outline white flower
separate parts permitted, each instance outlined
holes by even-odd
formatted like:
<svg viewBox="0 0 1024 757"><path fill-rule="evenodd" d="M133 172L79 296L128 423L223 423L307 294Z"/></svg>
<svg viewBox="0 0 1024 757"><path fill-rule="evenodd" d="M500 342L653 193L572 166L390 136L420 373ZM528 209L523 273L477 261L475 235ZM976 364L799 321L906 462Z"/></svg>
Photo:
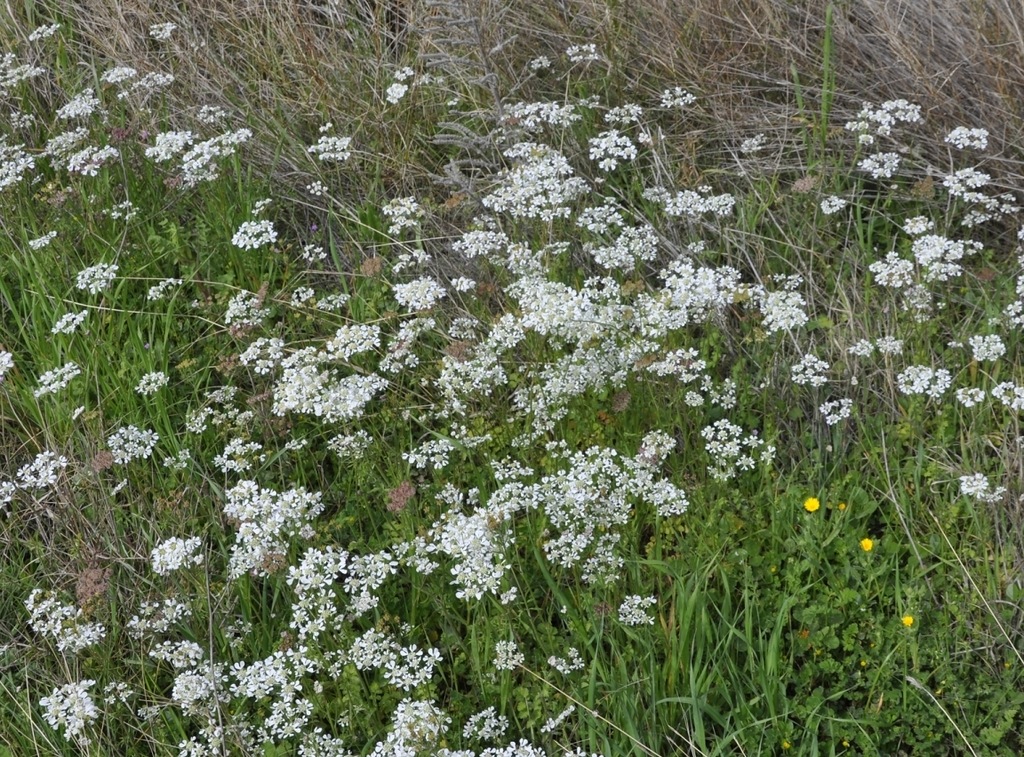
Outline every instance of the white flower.
<svg viewBox="0 0 1024 757"><path fill-rule="evenodd" d="M108 445L113 456L115 463L124 464L136 459L145 459L151 456L154 447L159 440L159 435L151 430L143 430L131 425L121 428L114 432L107 440Z"/></svg>
<svg viewBox="0 0 1024 757"><path fill-rule="evenodd" d="M495 645L495 656L493 662L496 669L501 670L513 670L517 667L525 662L525 656L519 651L515 641L510 640L508 641L498 641Z"/></svg>
<svg viewBox="0 0 1024 757"><path fill-rule="evenodd" d="M145 374L140 381L134 390L139 394L145 396L151 395L155 393L161 388L167 385L169 380L166 374L158 371Z"/></svg>
<svg viewBox="0 0 1024 757"><path fill-rule="evenodd" d="M14 365L13 355L8 352L0 350L0 384L7 373Z"/></svg>
<svg viewBox="0 0 1024 757"><path fill-rule="evenodd" d="M679 87L663 90L660 100L662 107L667 108L684 108L696 102L695 96Z"/></svg>
<svg viewBox="0 0 1024 757"><path fill-rule="evenodd" d="M318 157L319 161L335 161L342 162L348 160L351 156L351 152L349 148L352 140L348 137L340 137L323 134L319 139L317 143L307 148L307 152ZM329 123L325 128L330 127ZM321 133L325 130L321 128Z"/></svg>
<svg viewBox="0 0 1024 757"><path fill-rule="evenodd" d="M597 53L595 44L573 45L567 48L566 53L572 63L583 63L601 60L601 56Z"/></svg>
<svg viewBox="0 0 1024 757"><path fill-rule="evenodd" d="M646 610L656 604L656 598L652 596L644 597L637 595L630 595L625 597L618 610L618 618L624 625L653 625L654 617L647 614Z"/></svg>
<svg viewBox="0 0 1024 757"><path fill-rule="evenodd" d="M169 40L173 32L177 29L177 25L170 22L154 24L149 27L149 36L153 39L159 41L165 41Z"/></svg>
<svg viewBox="0 0 1024 757"><path fill-rule="evenodd" d="M34 250L38 250L48 246L57 235L57 231L51 231L41 237L33 239L28 242L29 247Z"/></svg>
<svg viewBox="0 0 1024 757"><path fill-rule="evenodd" d="M62 119L66 120L76 118L84 118L92 114L100 106L100 101L94 95L93 89L89 88L76 96L61 108L57 110L57 116Z"/></svg>
<svg viewBox="0 0 1024 757"><path fill-rule="evenodd" d="M53 394L66 388L71 380L81 374L81 369L73 362L69 362L62 366L46 372L39 379L40 386L33 393L36 398L40 398L49 394Z"/></svg>
<svg viewBox="0 0 1024 757"><path fill-rule="evenodd" d="M800 385L810 385L816 387L821 386L827 382L826 373L830 367L828 363L808 353L796 364L791 367L791 374L793 382Z"/></svg>
<svg viewBox="0 0 1024 757"><path fill-rule="evenodd" d="M386 100L392 104L397 104L409 90L409 86L406 84L398 82L394 82L386 89Z"/></svg>
<svg viewBox="0 0 1024 757"><path fill-rule="evenodd" d="M277 233L273 227L273 223L269 220L242 222L232 239L232 244L242 249L248 250L257 249L265 245L274 243L277 238Z"/></svg>
<svg viewBox="0 0 1024 757"><path fill-rule="evenodd" d="M62 687L54 688L49 697L44 697L39 701L44 710L44 717L54 730L63 729L65 738L69 741L75 740L80 747L87 747L92 741L82 733L99 718L100 713L89 693L89 689L97 683L89 678L75 683L70 683Z"/></svg>
<svg viewBox="0 0 1024 757"><path fill-rule="evenodd" d="M91 294L96 294L106 289L115 278L119 267L115 264L99 264L80 271L76 278L76 289L87 291Z"/></svg>
<svg viewBox="0 0 1024 757"><path fill-rule="evenodd" d="M61 25L58 23L38 27L29 34L28 39L30 42L34 42L51 37L59 30Z"/></svg>
<svg viewBox="0 0 1024 757"><path fill-rule="evenodd" d="M183 282L183 279L170 278L162 281L156 285L149 288L147 295L147 301L157 301L163 298L167 291L176 286L180 286Z"/></svg>
<svg viewBox="0 0 1024 757"><path fill-rule="evenodd" d="M848 204L846 200L837 196L832 195L825 198L821 201L820 206L821 211L826 215L832 215L840 211Z"/></svg>
<svg viewBox="0 0 1024 757"><path fill-rule="evenodd" d="M948 370L942 369L937 370L927 366L915 365L907 368L897 376L897 383L900 390L905 394L909 395L924 394L934 399L938 399L949 387L951 383L951 376Z"/></svg>
<svg viewBox="0 0 1024 757"><path fill-rule="evenodd" d="M18 486L23 489L42 489L54 486L57 482L57 473L65 468L69 463L67 458L48 451L44 451L36 456L32 463L23 466L17 471Z"/></svg>
<svg viewBox="0 0 1024 757"><path fill-rule="evenodd" d="M151 562L153 571L159 575L166 575L183 567L202 564L204 557L200 551L201 543L199 537L192 537L186 540L176 537L172 537L159 544L151 553Z"/></svg>
<svg viewBox="0 0 1024 757"><path fill-rule="evenodd" d="M973 356L976 361L995 360L1006 354L1006 346L998 335L991 335L989 336L973 336L968 339L968 343L971 347L973 351Z"/></svg>
<svg viewBox="0 0 1024 757"><path fill-rule="evenodd" d="M959 149L974 148L983 150L987 148L989 132L982 128L977 128L957 127L950 132L945 138L945 142Z"/></svg>
<svg viewBox="0 0 1024 757"><path fill-rule="evenodd" d="M889 152L890 153L877 153L862 159L858 166L858 168L871 174L873 178L877 179L884 178L890 178L894 176L902 160L898 154Z"/></svg>
<svg viewBox="0 0 1024 757"><path fill-rule="evenodd" d="M957 389L956 394L957 399L964 407L973 407L984 401L986 394L982 389L971 387Z"/></svg>
<svg viewBox="0 0 1024 757"><path fill-rule="evenodd" d="M444 289L434 278L424 277L405 284L396 284L393 288L394 297L400 305L412 311L420 311L430 309L447 295Z"/></svg>
<svg viewBox="0 0 1024 757"><path fill-rule="evenodd" d="M828 402L822 404L819 409L820 413L825 417L826 424L830 426L834 425L850 416L852 407L852 400L846 398Z"/></svg>
<svg viewBox="0 0 1024 757"><path fill-rule="evenodd" d="M763 149L767 140L765 133L759 133L756 135L746 139L740 144L740 152L745 155L753 154Z"/></svg>
<svg viewBox="0 0 1024 757"><path fill-rule="evenodd" d="M926 233L934 228L934 221L924 216L918 216L905 220L903 229L908 235L917 236Z"/></svg>
<svg viewBox="0 0 1024 757"><path fill-rule="evenodd" d="M638 153L635 145L629 137L613 129L599 134L589 140L589 155L591 160L597 160L599 169L606 172L616 169L620 160L631 161L636 158Z"/></svg>
<svg viewBox="0 0 1024 757"><path fill-rule="evenodd" d="M51 329L52 334L73 334L83 322L88 314L88 310L84 310L77 313L70 313L66 314L59 319Z"/></svg>
<svg viewBox="0 0 1024 757"><path fill-rule="evenodd" d="M967 497L971 497L983 502L997 502L1005 495L1007 491L1005 487L999 487L995 489L991 489L987 479L984 474L976 473L975 474L967 475L960 477L961 491L961 495Z"/></svg>

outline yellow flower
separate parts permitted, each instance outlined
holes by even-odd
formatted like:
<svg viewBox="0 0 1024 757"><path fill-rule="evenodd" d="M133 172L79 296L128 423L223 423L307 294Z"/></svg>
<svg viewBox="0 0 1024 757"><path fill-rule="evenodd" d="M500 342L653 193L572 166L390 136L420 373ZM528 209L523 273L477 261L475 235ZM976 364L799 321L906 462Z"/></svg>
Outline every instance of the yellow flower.
<svg viewBox="0 0 1024 757"><path fill-rule="evenodd" d="M874 541L869 538L864 538L859 542L860 546L865 552L869 552L873 549L874 545Z"/></svg>
<svg viewBox="0 0 1024 757"><path fill-rule="evenodd" d="M818 499L813 497L810 497L804 501L803 506L806 511L812 513L818 510L820 506L820 503Z"/></svg>
<svg viewBox="0 0 1024 757"><path fill-rule="evenodd" d="M845 511L846 507L847 509L847 504L844 502L840 502L838 505L838 509L841 511Z"/></svg>
<svg viewBox="0 0 1024 757"><path fill-rule="evenodd" d="M907 614L902 617L902 623L905 627L910 628L914 624L915 620L913 616L909 614Z"/></svg>
<svg viewBox="0 0 1024 757"><path fill-rule="evenodd" d="M781 745L783 750L787 750L791 748L791 743L787 740L783 740L782 745Z"/></svg>

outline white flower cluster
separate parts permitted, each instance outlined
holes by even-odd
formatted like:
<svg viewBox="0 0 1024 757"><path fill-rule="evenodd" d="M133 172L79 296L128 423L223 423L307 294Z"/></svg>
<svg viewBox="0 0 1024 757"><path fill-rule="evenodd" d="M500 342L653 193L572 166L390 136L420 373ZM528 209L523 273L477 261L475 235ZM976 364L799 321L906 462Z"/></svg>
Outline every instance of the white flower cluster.
<svg viewBox="0 0 1024 757"><path fill-rule="evenodd" d="M77 95L56 111L57 116L62 119L67 120L78 118L85 118L91 115L99 107L100 103L99 99L95 97L94 90L89 88Z"/></svg>
<svg viewBox="0 0 1024 757"><path fill-rule="evenodd" d="M100 713L89 692L96 682L90 678L53 689L49 697L42 697L39 703L44 710L43 715L50 726L56 730L63 729L65 738L69 741L74 740L86 752L92 740L83 734L99 717Z"/></svg>
<svg viewBox="0 0 1024 757"><path fill-rule="evenodd" d="M222 453L215 456L212 463L224 473L233 472L240 473L249 470L252 466L252 461L247 457L261 451L263 447L259 442L246 442L241 438L233 438L226 446ZM267 454L261 454L258 458L260 462L264 462Z"/></svg>
<svg viewBox="0 0 1024 757"><path fill-rule="evenodd" d="M115 278L119 267L115 264L99 264L79 271L76 277L76 289L87 291L91 294L96 294L106 289Z"/></svg>
<svg viewBox="0 0 1024 757"><path fill-rule="evenodd" d="M424 210L416 201L415 197L394 198L382 207L382 212L390 221L387 234L396 235L406 228L416 228L424 214Z"/></svg>
<svg viewBox="0 0 1024 757"><path fill-rule="evenodd" d="M980 473L968 475L960 476L960 491L962 496L974 498L979 501L992 503L997 502L1003 498L1007 491L1005 487L999 487L992 489L985 475Z"/></svg>
<svg viewBox="0 0 1024 757"><path fill-rule="evenodd" d="M46 25L38 27L29 34L28 38L29 42L36 42L53 36L61 27L60 23L55 23L51 25Z"/></svg>
<svg viewBox="0 0 1024 757"><path fill-rule="evenodd" d="M270 313L269 309L262 307L264 299L260 294L247 291L241 291L230 300L224 316L225 325L234 325L238 327L247 327L258 326Z"/></svg>
<svg viewBox="0 0 1024 757"><path fill-rule="evenodd" d="M935 226L934 221L924 216L916 216L905 221L903 227L904 232L911 236L917 236L931 231Z"/></svg>
<svg viewBox="0 0 1024 757"><path fill-rule="evenodd" d="M709 213L721 218L730 215L735 205L735 197L730 194L711 195L711 186L699 186L696 190L683 190L673 195L667 190L662 187L655 187L645 190L643 194L644 198L662 205L666 214L672 217L684 217L694 219Z"/></svg>
<svg viewBox="0 0 1024 757"><path fill-rule="evenodd" d="M159 575L166 575L183 567L203 564L204 555L200 552L201 544L199 537L191 537L187 539L172 537L162 542L153 549L151 555L151 563L153 571Z"/></svg>
<svg viewBox="0 0 1024 757"><path fill-rule="evenodd" d="M147 295L147 301L157 301L163 298L167 292L175 286L179 286L183 283L182 279L170 278L162 281L156 285L149 288Z"/></svg>
<svg viewBox="0 0 1024 757"><path fill-rule="evenodd" d="M661 106L665 108L677 108L682 109L688 107L696 102L696 97L680 87L673 87L675 88L665 90L661 93L660 100Z"/></svg>
<svg viewBox="0 0 1024 757"><path fill-rule="evenodd" d="M589 62L600 61L601 57L597 51L595 44L591 43L590 44L574 45L569 46L566 50L566 54L572 63L585 63Z"/></svg>
<svg viewBox="0 0 1024 757"><path fill-rule="evenodd" d="M31 249L37 250L47 247L57 236L57 231L51 231L41 237L35 239L29 240L28 244Z"/></svg>
<svg viewBox="0 0 1024 757"><path fill-rule="evenodd" d="M848 202L844 199L835 195L831 195L823 199L820 204L820 208L823 214L828 215L834 215L847 206Z"/></svg>
<svg viewBox="0 0 1024 757"><path fill-rule="evenodd" d="M141 429L132 425L120 428L106 440L116 464L125 464L137 459L146 459L150 457L155 446L159 439L159 435L154 431Z"/></svg>
<svg viewBox="0 0 1024 757"><path fill-rule="evenodd" d="M191 616L192 612L188 603L175 598L168 598L160 602L143 602L136 614L131 617L126 625L129 634L132 638L141 639L147 634L157 635L166 633L177 622Z"/></svg>
<svg viewBox="0 0 1024 757"><path fill-rule="evenodd" d="M827 362L810 354L805 354L800 361L791 367L791 377L793 382L799 385L810 385L818 388L827 382L827 372L830 367Z"/></svg>
<svg viewBox="0 0 1024 757"><path fill-rule="evenodd" d="M968 388L960 388L956 390L956 397L959 403L968 408L976 406L985 400L986 394L984 390L978 388L970 387Z"/></svg>
<svg viewBox="0 0 1024 757"><path fill-rule="evenodd" d="M646 224L642 226L624 228L616 239L611 245L603 246L586 245L585 250L593 257L594 261L604 268L628 271L634 270L640 261L653 261L657 256L659 241L654 227Z"/></svg>
<svg viewBox="0 0 1024 757"><path fill-rule="evenodd" d="M633 161L637 156L637 148L631 139L617 130L613 129L601 133L589 140L589 159L598 161L598 166L601 171L608 172L614 170L618 167L620 161Z"/></svg>
<svg viewBox="0 0 1024 757"><path fill-rule="evenodd" d="M145 374L140 380L135 389L136 393L144 396L148 396L154 394L162 388L168 385L169 379L166 373L158 371Z"/></svg>
<svg viewBox="0 0 1024 757"><path fill-rule="evenodd" d="M495 643L493 664L496 669L502 671L510 671L525 663L525 658L514 640L507 641L499 641Z"/></svg>
<svg viewBox="0 0 1024 757"><path fill-rule="evenodd" d="M0 191L19 183L26 174L30 173L35 166L35 158L30 154L24 151L24 145L11 146L7 145L5 137L0 137ZM2 91L2 80L0 80L0 91Z"/></svg>
<svg viewBox="0 0 1024 757"><path fill-rule="evenodd" d="M192 131L169 131L156 134L155 145L146 148L144 154L158 163L169 161L181 154L193 143L195 136Z"/></svg>
<svg viewBox="0 0 1024 757"><path fill-rule="evenodd" d="M80 608L62 603L53 595L36 588L30 594L24 604L30 615L29 624L36 633L53 641L60 652L73 655L100 642L105 636L106 631L102 623L85 623L84 614Z"/></svg>
<svg viewBox="0 0 1024 757"><path fill-rule="evenodd" d="M284 357L284 341L279 338L265 338L261 337L249 345L245 351L239 355L239 360L242 365L249 366L258 375L266 375L272 372L282 361Z"/></svg>
<svg viewBox="0 0 1024 757"><path fill-rule="evenodd" d="M853 403L851 399L847 398L826 402L820 406L819 411L825 419L827 425L832 426L850 417Z"/></svg>
<svg viewBox="0 0 1024 757"><path fill-rule="evenodd" d="M580 120L581 116L572 104L566 103L544 102L518 102L505 109L505 123L506 127L514 126L528 132L536 132L541 130L544 125L560 127L567 127Z"/></svg>
<svg viewBox="0 0 1024 757"><path fill-rule="evenodd" d="M897 153L889 152L879 152L862 159L858 164L859 169L868 173L875 179L890 178L895 175L901 162L901 158Z"/></svg>
<svg viewBox="0 0 1024 757"><path fill-rule="evenodd" d="M912 244L912 252L923 273L924 282L946 281L961 274L962 268L959 263L962 259L980 251L984 245L975 241L954 241L938 235L927 234L917 237Z"/></svg>
<svg viewBox="0 0 1024 757"><path fill-rule="evenodd" d="M498 716L494 707L492 706L471 716L466 722L463 729L463 735L465 739L494 740L501 737L508 728L509 722L505 716Z"/></svg>
<svg viewBox="0 0 1024 757"><path fill-rule="evenodd" d="M186 188L193 188L202 182L215 180L219 175L218 160L235 154L239 145L248 141L252 136L251 130L244 128L231 132L227 132L195 145L181 157L182 185Z"/></svg>
<svg viewBox="0 0 1024 757"><path fill-rule="evenodd" d="M417 312L431 309L442 299L447 295L443 286L432 277L423 277L404 284L395 284L392 289L396 301L403 307L413 312Z"/></svg>
<svg viewBox="0 0 1024 757"><path fill-rule="evenodd" d="M224 509L225 516L238 522L236 541L232 547L228 569L229 577L235 579L248 572L258 575L268 575L275 556L282 556L288 552L288 539L302 536L307 539L312 533L310 522L323 510L320 493L307 492L303 487L282 492L261 488L255 481L243 480L226 492L227 500Z"/></svg>
<svg viewBox="0 0 1024 757"><path fill-rule="evenodd" d="M149 28L149 36L153 39L159 41L165 41L169 40L173 32L177 29L177 25L171 22L152 24Z"/></svg>
<svg viewBox="0 0 1024 757"><path fill-rule="evenodd" d="M58 472L64 469L70 463L66 457L49 451L45 451L37 455L32 462L20 467L16 475L18 487L27 490L51 488L56 485Z"/></svg>
<svg viewBox="0 0 1024 757"><path fill-rule="evenodd" d="M483 205L494 212L506 212L513 217L537 219L547 222L568 216L570 212L570 203L585 192L588 188L585 181L573 175L574 171L565 157L552 147L532 142L521 142L505 151L504 155L519 164L504 175L496 189L483 198Z"/></svg>
<svg viewBox="0 0 1024 757"><path fill-rule="evenodd" d="M997 335L979 336L968 337L968 341L973 353L973 358L977 361L995 360L1006 354L1007 349L1001 338Z"/></svg>
<svg viewBox="0 0 1024 757"><path fill-rule="evenodd" d="M312 145L307 148L308 153L315 156L322 162L330 161L341 162L348 160L351 156L350 146L352 141L349 137L332 136L327 134L333 127L333 123L327 123L319 129L321 135L316 144Z"/></svg>
<svg viewBox="0 0 1024 757"><path fill-rule="evenodd" d="M67 387L71 380L81 374L81 369L73 362L68 362L63 366L51 370L44 373L39 379L39 386L33 393L36 398L56 393Z"/></svg>
<svg viewBox="0 0 1024 757"><path fill-rule="evenodd" d="M767 136L763 133L759 133L754 136L743 140L740 145L739 149L742 154L747 155L751 155L760 151L765 147L767 140ZM823 209L824 211L824 202Z"/></svg>
<svg viewBox="0 0 1024 757"><path fill-rule="evenodd" d="M353 433L345 435L338 435L329 439L328 448L336 455L343 460L358 459L370 446L372 439L365 430L360 429Z"/></svg>
<svg viewBox="0 0 1024 757"><path fill-rule="evenodd" d="M762 326L769 335L782 331L789 331L804 325L808 322L805 299L799 292L790 290L780 290L768 292L761 287L751 287L752 300L757 304L763 315L763 321Z"/></svg>
<svg viewBox="0 0 1024 757"><path fill-rule="evenodd" d="M90 177L95 176L106 161L120 156L120 152L112 146L107 146L100 148L90 146L69 156L66 162L66 166L68 171Z"/></svg>
<svg viewBox="0 0 1024 757"><path fill-rule="evenodd" d="M923 394L933 399L938 399L951 385L951 376L948 370L942 369L934 369L928 366L916 365L907 368L897 375L897 386L904 394L911 395Z"/></svg>
<svg viewBox="0 0 1024 757"><path fill-rule="evenodd" d="M991 389L991 396L1013 411L1018 412L1024 409L1024 386L1017 385L1012 382L1002 382Z"/></svg>
<svg viewBox="0 0 1024 757"><path fill-rule="evenodd" d="M957 127L947 134L944 141L948 144L962 150L968 148L983 150L987 148L989 133L986 129L980 128Z"/></svg>
<svg viewBox="0 0 1024 757"><path fill-rule="evenodd" d="M138 70L129 66L114 66L103 73L100 78L103 83L112 84L118 84L138 77Z"/></svg>
<svg viewBox="0 0 1024 757"><path fill-rule="evenodd" d="M73 334L84 321L88 314L88 310L84 310L77 313L67 313L59 319L51 329L51 334Z"/></svg>
<svg viewBox="0 0 1024 757"><path fill-rule="evenodd" d="M764 465L769 465L775 454L774 446L766 444L754 431L745 437L742 427L722 419L702 429L701 435L705 440L705 449L713 459L707 469L712 477L720 481L728 480L737 476L737 470L750 471L757 465L753 454L760 449L759 460Z"/></svg>
<svg viewBox="0 0 1024 757"><path fill-rule="evenodd" d="M561 658L553 655L548 658L548 664L560 672L563 676L568 676L575 672L584 668L585 664L577 648L572 647L567 650L567 654L566 658Z"/></svg>
<svg viewBox="0 0 1024 757"><path fill-rule="evenodd" d="M630 595L625 597L618 610L618 617L620 622L626 625L653 625L655 618L646 611L658 602L654 596L643 597L639 595Z"/></svg>
<svg viewBox="0 0 1024 757"><path fill-rule="evenodd" d="M897 123L917 123L921 121L921 109L919 105L913 104L904 99L898 99L882 103L876 109L867 103L858 114L856 120L846 123L845 130L858 133L858 142L863 145L869 145L874 144L876 136L891 137L892 129Z"/></svg>
<svg viewBox="0 0 1024 757"><path fill-rule="evenodd" d="M263 246L274 243L277 239L277 233L271 220L261 220L243 222L232 237L232 244L240 249L249 250L257 249Z"/></svg>

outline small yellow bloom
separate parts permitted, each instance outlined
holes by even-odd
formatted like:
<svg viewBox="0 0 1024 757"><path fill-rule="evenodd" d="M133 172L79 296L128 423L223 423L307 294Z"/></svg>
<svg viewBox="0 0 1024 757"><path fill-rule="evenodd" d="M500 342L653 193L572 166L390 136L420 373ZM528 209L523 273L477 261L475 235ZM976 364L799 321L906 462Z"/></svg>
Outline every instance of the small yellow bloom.
<svg viewBox="0 0 1024 757"><path fill-rule="evenodd" d="M783 750L787 750L791 748L791 743L787 740L783 740L782 745L781 745Z"/></svg>
<svg viewBox="0 0 1024 757"><path fill-rule="evenodd" d="M847 504L844 502L840 502L838 505L838 509L841 511L845 511L846 507L847 509Z"/></svg>
<svg viewBox="0 0 1024 757"><path fill-rule="evenodd" d="M913 616L909 614L907 614L902 617L902 623L905 627L910 628L914 624L915 620Z"/></svg>
<svg viewBox="0 0 1024 757"><path fill-rule="evenodd" d="M820 506L820 501L816 498L812 497L805 500L803 504L804 509L808 512L812 513L818 510Z"/></svg>
<svg viewBox="0 0 1024 757"><path fill-rule="evenodd" d="M869 538L864 538L859 542L860 546L865 552L869 552L873 549L874 545L874 541Z"/></svg>

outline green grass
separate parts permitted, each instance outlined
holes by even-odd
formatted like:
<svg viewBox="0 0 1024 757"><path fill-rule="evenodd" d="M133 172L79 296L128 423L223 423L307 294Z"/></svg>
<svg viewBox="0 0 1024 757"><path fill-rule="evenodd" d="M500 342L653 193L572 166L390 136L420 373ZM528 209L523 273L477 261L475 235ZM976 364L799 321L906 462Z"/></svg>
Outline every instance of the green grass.
<svg viewBox="0 0 1024 757"><path fill-rule="evenodd" d="M388 738L402 701L431 702L451 725L437 740L406 734L420 754L503 747L522 738L549 754L658 755L1018 754L1024 749L1019 414L993 398L969 408L952 399L956 387L993 388L1022 375L1019 331L1004 314L1021 274L1012 212L972 230L959 226L967 208L927 181L918 142L931 154L942 139L927 122L896 138L912 143L893 183L870 180L855 164L875 148L858 147L833 112L843 88L828 11L818 83L799 80L795 133L772 147L786 161L734 152L739 166L693 164L687 116L664 110L614 65L571 68L561 59L542 77L500 68L486 84L455 76L417 86L397 106L386 105L387 67L290 122L242 101L231 128L250 125L258 136L220 163L220 177L185 190L174 163L155 164L144 152L159 131L194 129L202 140L220 132L198 122L172 91L140 106L97 80L110 63L78 43L69 21L56 37L15 50L53 69L12 89L8 104L39 119L7 137L37 155L36 176L0 191L0 347L15 363L0 381L0 484L47 449L68 459L52 486L16 489L0 530L0 754L175 754L223 726L225 745L194 753L294 754L317 727L361 755ZM534 99L601 94L577 123L529 137L561 150L592 188L551 223L496 213L494 226L525 247L511 263L501 253L471 260L451 252L510 163L470 137L495 126L485 111L463 116L445 104L456 93L471 109L489 107L496 90L511 102L527 79ZM343 325L376 324L383 340L371 350L317 364L340 378L376 373L412 318L393 290L423 272L447 283L464 274L478 283L420 314L433 319L363 413L331 423L319 412L279 412L281 366L261 374L238 357L258 339L281 339L286 353L326 347ZM488 335L501 318L535 315L518 271L526 252L562 243L536 256L538 276L560 284L551 323L584 291L616 309L558 332L536 323L494 359L505 375L486 390L461 392L464 415L445 413L444 375L486 353ZM892 250L913 260L906 219L932 218L935 234L984 242L958 277L928 284L937 307L918 320L868 267ZM265 550L257 570L230 577L239 532L252 525L224 513L230 492L243 478L278 493L300 487L322 494L320 516ZM328 579L330 631L304 640L293 625L298 592L289 572L312 548L397 561L360 612L345 570ZM641 343L637 319L667 300L661 268L679 256L704 271L730 265L742 282L723 303ZM65 125L54 112L86 85L98 88L106 114L84 120L90 144L116 143L121 154L92 177L71 174L38 153ZM604 271L588 251L615 238L574 224L581 208L613 198L630 224L651 223L660 237L658 256L630 271ZM291 674L310 708L299 735L249 743L260 726L299 709L277 686L250 697L235 689L246 666L306 647L309 670ZM641 128L660 137L606 179L587 152L608 107L642 102ZM32 629L24 600L39 587L106 628L103 640L73 655ZM358 664L352 645L371 630L440 656L432 673L405 690L389 681L383 664ZM557 366L578 346L590 361L634 357L565 400L565 412L545 423L544 409L520 401L557 385ZM775 448L774 458L719 481L702 430L725 420ZM76 743L46 722L40 699L84 679L102 713ZM460 596L451 569L485 551L479 540L457 559L457 543L478 526L496 542L506 568L480 599ZM737 198L730 215L671 216L643 191L656 184L674 192L708 184ZM796 275L807 323L772 333L758 303ZM105 457L112 433L130 424L160 435L153 456L118 466ZM950 369L953 385L940 400L903 394L895 376L911 364ZM200 537L203 563L161 575L152 569L151 550L170 537ZM319 163L305 153L323 119L354 138L355 157L341 165ZM189 600L192 612L158 633L133 634L130 621L144 601ZM231 238L264 197L279 239L255 251L237 248ZM209 676L212 662L223 667L225 692L215 707L183 702L184 676ZM391 233L382 206L414 194L427 213L414 230ZM644 367L686 348L707 364L694 381L654 373ZM686 513L660 514L637 469L686 492ZM463 734L464 723L489 706L509 721L504 735L481 742ZM267 314L251 326L224 322L229 303L242 292L256 293ZM111 287L93 295L75 287L77 272L102 262L120 266ZM204 661L177 667L150 654L160 642L195 642ZM832 365L821 387L793 383L790 369L810 352ZM67 389L37 398L38 376L71 361L82 370ZM1007 491L990 503L961 495L958 477L976 472ZM886 335L903 340L902 355L856 358L848 347ZM1007 354L991 362L972 359L967 337L1001 334ZM663 431L674 448L647 468L633 460L650 432ZM623 624L617 609L630 596L655 597L648 624ZM571 455L613 450L615 465L564 486L585 467ZM235 440L260 445L235 472L213 462ZM400 562L417 538L435 543L433 572ZM408 452L452 440L448 464L416 466ZM586 541L580 560L556 559L551 544L570 531ZM607 538L614 560L607 579L589 579L587 564ZM443 186L424 177L467 157L464 186ZM828 427L818 407L842 396L853 401L852 417ZM359 457L337 455L334 439L360 431L370 442ZM524 656L509 670L495 668L495 647L511 640ZM150 397L134 391L143 374L165 371L170 383ZM50 333L60 316L86 310L86 320L73 334ZM350 101L366 103L367 123L330 115ZM120 682L132 690L125 702L104 702L104 687ZM580 667L564 675L547 660L578 652ZM564 516L564 505L588 486L584 515ZM138 212L129 222L103 212L128 199ZM458 140L434 140L443 122L464 124ZM186 65L177 53L156 52L150 67ZM952 153L943 172L970 165L971 153ZM834 194L849 203L828 216L819 203ZM155 301L146 293L167 278L182 279ZM349 300L333 313L316 306L339 292ZM327 260L308 262L301 253L310 244L323 246ZM402 255L422 254L431 262L401 270ZM53 229L57 238L37 251L27 244ZM163 463L187 450L191 459L180 471ZM267 81L286 75L268 52ZM300 189L316 179L326 184L326 196ZM475 334L457 332L466 317L476 319ZM300 286L313 289L312 300L292 301ZM211 413L202 431L192 421L206 407ZM523 466L502 479L494 464ZM621 487L623 509L607 514Z"/></svg>

